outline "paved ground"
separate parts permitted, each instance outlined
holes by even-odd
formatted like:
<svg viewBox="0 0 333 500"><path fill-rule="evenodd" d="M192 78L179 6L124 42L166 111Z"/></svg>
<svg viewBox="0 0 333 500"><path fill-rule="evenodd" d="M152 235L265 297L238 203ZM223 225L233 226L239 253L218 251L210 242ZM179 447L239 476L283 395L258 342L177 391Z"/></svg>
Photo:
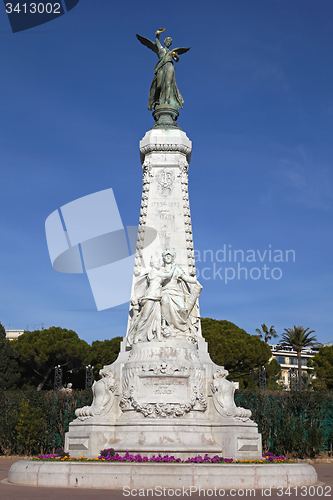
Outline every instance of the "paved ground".
<svg viewBox="0 0 333 500"><path fill-rule="evenodd" d="M41 499L54 500L117 500L136 497L147 498L147 495L140 495L140 491L133 491L133 494L128 495L124 495L122 491L107 490L64 488L26 487L7 484L1 481L7 478L10 467L16 460L0 458L0 500L37 500ZM316 464L314 466L317 471L319 481L326 484L326 486L302 488L292 488L291 491L279 490L266 491L258 490L250 492L245 490L235 491L225 491L224 498L256 498L276 500L280 499L285 500L298 498L306 500L312 499L316 500L321 497L333 499L333 464ZM177 496L183 498L201 499L208 495L193 493L188 492ZM173 490L168 493L167 489L165 493L161 490L161 494L155 493L154 498L171 498ZM213 491L213 495L209 495L210 498L221 498L221 495L215 496ZM153 498L150 492L149 498Z"/></svg>

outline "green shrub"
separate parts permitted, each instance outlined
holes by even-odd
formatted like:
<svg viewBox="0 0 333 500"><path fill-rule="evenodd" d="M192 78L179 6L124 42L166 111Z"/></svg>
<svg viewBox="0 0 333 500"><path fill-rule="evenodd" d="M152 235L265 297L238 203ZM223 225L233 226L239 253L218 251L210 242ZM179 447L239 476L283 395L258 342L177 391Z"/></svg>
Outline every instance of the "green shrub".
<svg viewBox="0 0 333 500"><path fill-rule="evenodd" d="M33 454L38 453L42 448L43 436L45 433L45 422L43 416L43 412L41 408L35 408L30 405L28 400L22 399L20 404L20 408L16 426L15 427L17 434L16 448L21 453Z"/></svg>

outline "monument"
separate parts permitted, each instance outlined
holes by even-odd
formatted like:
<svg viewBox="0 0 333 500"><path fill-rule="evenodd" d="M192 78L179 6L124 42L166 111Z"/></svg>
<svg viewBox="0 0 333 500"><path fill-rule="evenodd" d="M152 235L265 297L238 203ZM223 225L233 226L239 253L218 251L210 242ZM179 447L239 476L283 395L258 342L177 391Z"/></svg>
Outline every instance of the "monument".
<svg viewBox="0 0 333 500"><path fill-rule="evenodd" d="M202 288L196 277L188 187L188 172L191 155L191 142L176 122L184 102L176 84L174 63L190 48L171 49L172 39L167 36L162 47L159 39L164 28L156 32L155 43L137 34L138 40L157 54L158 59L149 93L148 109L153 111L155 123L140 142L140 155L143 172L143 187L127 333L117 360L100 371L101 379L93 383L93 405L76 410L76 417L66 434L65 449L71 456L96 457L102 449L113 447L119 453L127 451L151 456L158 453L174 455L183 458L199 454L217 454L236 459L256 459L262 456L261 437L248 409L237 407L234 401L234 393L239 385L227 379L228 371L211 361L201 331L198 299ZM149 244L149 227L157 230L157 238Z"/></svg>

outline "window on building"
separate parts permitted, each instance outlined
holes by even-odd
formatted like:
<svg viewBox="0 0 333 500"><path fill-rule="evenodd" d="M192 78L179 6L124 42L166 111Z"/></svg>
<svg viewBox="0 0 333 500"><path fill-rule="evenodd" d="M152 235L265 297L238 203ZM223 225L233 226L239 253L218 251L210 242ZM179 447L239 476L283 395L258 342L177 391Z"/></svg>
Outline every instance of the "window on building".
<svg viewBox="0 0 333 500"><path fill-rule="evenodd" d="M285 364L285 357L279 356L276 357L276 358L279 364Z"/></svg>

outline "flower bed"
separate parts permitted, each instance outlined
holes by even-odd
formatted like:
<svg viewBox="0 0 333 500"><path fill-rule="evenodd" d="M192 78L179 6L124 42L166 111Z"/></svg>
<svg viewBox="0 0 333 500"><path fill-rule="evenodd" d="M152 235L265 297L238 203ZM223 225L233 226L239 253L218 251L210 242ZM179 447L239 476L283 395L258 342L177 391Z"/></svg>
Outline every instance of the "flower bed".
<svg viewBox="0 0 333 500"><path fill-rule="evenodd" d="M252 460L245 459L243 460L236 460L222 457L217 455L210 457L206 454L203 457L199 455L195 457L184 460L167 455L164 456L160 455L149 457L139 455L141 454L134 455L127 452L122 456L117 453L111 452L105 453L101 452L100 456L93 458L87 458L83 456L78 458L74 457L71 458L64 454L55 454L39 455L37 459L33 460L48 461L56 461L101 462L113 462L118 463L123 462L146 463L180 463L178 464L190 463L213 464L211 463L226 464L266 464L289 463L294 463L294 461L288 459L284 456L276 456L270 453L263 455L262 459Z"/></svg>

